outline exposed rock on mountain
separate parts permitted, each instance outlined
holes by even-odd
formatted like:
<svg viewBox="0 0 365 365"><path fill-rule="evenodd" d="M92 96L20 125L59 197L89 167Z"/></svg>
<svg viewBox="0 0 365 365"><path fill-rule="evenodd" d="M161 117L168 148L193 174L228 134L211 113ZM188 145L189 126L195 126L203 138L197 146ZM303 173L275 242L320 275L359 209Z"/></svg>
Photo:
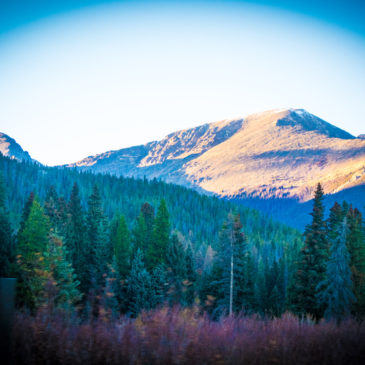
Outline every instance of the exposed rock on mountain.
<svg viewBox="0 0 365 365"><path fill-rule="evenodd" d="M304 202L312 197L314 187L320 180L326 192L332 194L356 186L365 184L365 140L354 137L348 133L301 109L281 109L251 115L243 119L227 120L173 133L167 136L163 140L140 146L123 149L89 157L69 166L91 171L120 175L152 178L157 177L166 181L184 185L227 198L294 198Z"/></svg>
<svg viewBox="0 0 365 365"><path fill-rule="evenodd" d="M12 138L5 134L0 132L0 152L5 156L16 159L20 161L24 160L25 161L33 161L28 152L23 150L21 146Z"/></svg>

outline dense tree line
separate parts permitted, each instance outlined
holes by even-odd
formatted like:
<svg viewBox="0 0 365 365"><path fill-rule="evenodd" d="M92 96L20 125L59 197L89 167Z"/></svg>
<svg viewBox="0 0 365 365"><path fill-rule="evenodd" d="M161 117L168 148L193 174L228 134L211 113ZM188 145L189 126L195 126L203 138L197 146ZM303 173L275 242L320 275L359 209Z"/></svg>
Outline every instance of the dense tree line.
<svg viewBox="0 0 365 365"><path fill-rule="evenodd" d="M318 320L324 316L328 318L334 318L339 322L351 314L359 318L363 318L365 314L365 246L364 227L361 214L358 209L354 209L345 202L341 205L335 203L327 220L324 219L323 194L322 188L319 183L315 195L312 216L312 222L305 230L305 243L300 253L296 272L294 276L290 290L290 302L291 308L296 314L303 315L308 314Z"/></svg>
<svg viewBox="0 0 365 365"><path fill-rule="evenodd" d="M6 184L0 183L0 222L1 276L15 275L17 279L17 304L34 312L41 306L49 306L69 311L77 310L82 316L106 316L111 318L124 314L136 317L140 312L162 305L179 305L183 307L198 304L213 317L240 312L273 317L289 310L301 316L309 315L318 320L323 317L334 318L339 322L351 314L361 319L365 314L365 253L364 228L361 213L345 203L334 205L327 220L324 215L322 187L318 185L314 200L311 223L304 232L304 242L296 231L266 219L255 212L209 197L204 197L190 190L154 181L126 179L47 168L17 162L2 158ZM24 184L30 172L34 173L33 190L26 196L21 213L6 195L21 197L24 191L13 192ZM203 235L193 230L210 225ZM135 206L135 200L140 204L137 212L128 205ZM62 186L55 177L62 178ZM186 201L180 200L180 192ZM225 219L220 221L222 213Z"/></svg>
<svg viewBox="0 0 365 365"><path fill-rule="evenodd" d="M130 232L134 229L136 217L140 216L141 207L146 201L156 209L159 205L161 198L165 199L169 212L173 229L177 230L183 237L182 239L190 242L198 252L200 262L204 261L206 254L217 243L220 229L229 212L235 210L239 213L246 234L250 242L257 246L267 245L271 243L292 242L298 244L302 241L300 232L290 227L278 223L254 210L213 197L202 195L190 189L156 180L138 179L80 172L74 169L66 168L47 167L25 162L21 162L0 155L0 168L6 187L6 205L13 230L17 231L22 220L22 214L23 208L30 194L36 195L41 203L45 203L51 187L57 194L57 200L45 209L52 209L52 204L60 204L60 214L66 214L66 206L71 197L73 184L77 184L81 208L87 212L89 198L93 191L94 184L98 186L103 213L108 221L113 221L118 214L124 216ZM151 221L145 218L148 231L151 227ZM56 217L51 219L60 219Z"/></svg>

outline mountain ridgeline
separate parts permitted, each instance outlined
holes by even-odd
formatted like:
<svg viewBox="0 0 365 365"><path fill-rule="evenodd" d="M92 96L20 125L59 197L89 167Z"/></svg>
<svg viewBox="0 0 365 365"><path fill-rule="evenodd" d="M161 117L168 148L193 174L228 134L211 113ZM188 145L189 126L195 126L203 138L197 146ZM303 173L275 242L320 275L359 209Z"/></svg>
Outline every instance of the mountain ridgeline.
<svg viewBox="0 0 365 365"><path fill-rule="evenodd" d="M308 213L311 205L306 203L312 198L317 181L321 183L326 193L325 204L328 209L335 201L345 199L361 207L365 205L365 139L357 138L344 131L301 109L281 109L251 115L241 119L227 120L173 133L159 141L88 157L66 167L75 167L80 170L112 174L118 176L126 176L154 178L192 188L204 193L239 202L272 215L277 219L302 229L308 222Z"/></svg>
<svg viewBox="0 0 365 365"><path fill-rule="evenodd" d="M21 146L12 138L5 134L0 132L0 153L5 156L15 159L19 161L33 161L28 152L23 150Z"/></svg>
<svg viewBox="0 0 365 365"><path fill-rule="evenodd" d="M214 196L253 208L271 216L277 220L302 230L310 221L311 200L316 184L320 182L325 192L324 203L327 213L336 201L346 201L362 210L365 205L365 140L361 135L356 138L350 134L301 109L279 109L251 115L246 117L207 124L198 127L171 133L162 140L87 157L81 161L63 166L83 171L152 180L156 179L194 189L201 193ZM20 160L31 161L30 155L8 136L0 134L0 151L6 156Z"/></svg>

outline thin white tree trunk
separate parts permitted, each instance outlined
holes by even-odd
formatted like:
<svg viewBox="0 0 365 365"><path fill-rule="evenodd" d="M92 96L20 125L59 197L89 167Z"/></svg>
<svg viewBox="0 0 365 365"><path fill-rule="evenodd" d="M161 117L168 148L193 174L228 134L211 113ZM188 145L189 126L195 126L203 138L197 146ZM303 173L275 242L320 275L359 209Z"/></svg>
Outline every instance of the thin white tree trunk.
<svg viewBox="0 0 365 365"><path fill-rule="evenodd" d="M229 307L229 316L233 315L232 314L233 300L233 281L234 277L233 270L234 266L233 257L233 249L231 252L231 261L230 282L230 290Z"/></svg>
<svg viewBox="0 0 365 365"><path fill-rule="evenodd" d="M230 288L229 307L229 316L233 315L232 314L233 304L233 290L234 270L234 256L233 237L233 227L234 226L230 227L231 232L230 233L230 247L231 251L230 268Z"/></svg>

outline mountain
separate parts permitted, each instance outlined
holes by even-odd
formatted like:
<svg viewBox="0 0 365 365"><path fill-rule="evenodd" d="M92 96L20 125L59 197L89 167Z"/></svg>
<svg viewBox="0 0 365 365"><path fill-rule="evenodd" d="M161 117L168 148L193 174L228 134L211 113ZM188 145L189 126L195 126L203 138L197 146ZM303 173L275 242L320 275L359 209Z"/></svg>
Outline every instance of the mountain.
<svg viewBox="0 0 365 365"><path fill-rule="evenodd" d="M144 145L137 146L114 151L110 151L94 156L90 156L76 163L67 165L67 167L76 167L82 170L89 170L98 173L108 173L119 176L137 177L142 178L145 176L150 179L157 178L166 181L190 187L198 188L197 184L187 179L184 173L184 167L190 161L195 159L210 149L218 145L233 136L242 126L243 119L224 121L204 125L194 128L180 131L170 134L160 141L151 142Z"/></svg>
<svg viewBox="0 0 365 365"><path fill-rule="evenodd" d="M19 161L33 161L28 152L23 150L21 146L12 138L5 134L0 132L0 152L5 156L15 159Z"/></svg>
<svg viewBox="0 0 365 365"><path fill-rule="evenodd" d="M327 194L334 194L343 190L365 184L365 140L354 136L301 109L281 109L254 114L241 119L226 120L172 133L160 141L151 142L144 145L113 151L90 157L67 166L97 172L128 176L154 178L194 188L200 191L231 199L276 199L289 198L301 202L311 200L316 183L321 182Z"/></svg>

